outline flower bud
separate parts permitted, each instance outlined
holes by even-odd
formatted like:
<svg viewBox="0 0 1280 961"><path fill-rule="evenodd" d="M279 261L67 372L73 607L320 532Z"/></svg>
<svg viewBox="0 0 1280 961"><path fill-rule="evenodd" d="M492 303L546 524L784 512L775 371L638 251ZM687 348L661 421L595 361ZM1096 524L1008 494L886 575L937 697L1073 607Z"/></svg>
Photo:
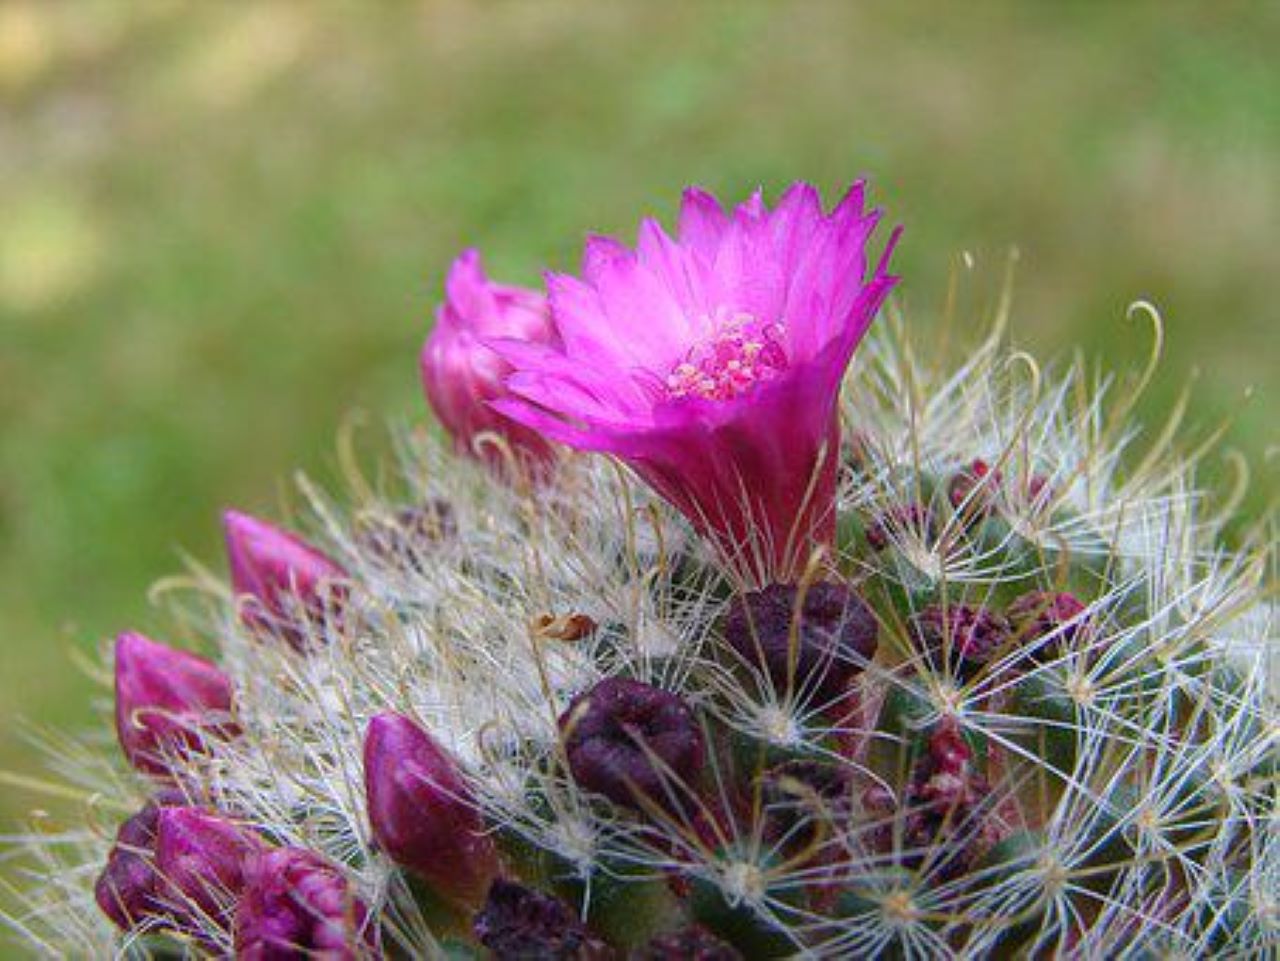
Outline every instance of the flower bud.
<svg viewBox="0 0 1280 961"><path fill-rule="evenodd" d="M491 886L484 908L474 917L473 930L478 941L498 959L545 959L549 961L593 961L611 956L607 947L588 931L573 909L563 901L515 883L499 879Z"/></svg>
<svg viewBox="0 0 1280 961"><path fill-rule="evenodd" d="M95 899L100 909L122 931L129 931L147 920L162 917L165 912L154 862L154 846L161 807L167 803L182 803L176 798L166 794L152 800L121 824L105 865L95 884Z"/></svg>
<svg viewBox="0 0 1280 961"><path fill-rule="evenodd" d="M436 892L452 900L479 904L497 871L496 853L466 784L450 756L429 735L409 719L395 713L383 713L370 722L364 745L364 773L369 815L376 843L395 862L423 876Z"/></svg>
<svg viewBox="0 0 1280 961"><path fill-rule="evenodd" d="M916 852L932 850L943 854L933 869L948 877L967 872L997 839L998 830L993 814L986 806L990 796L990 786L977 770L974 755L954 719L948 718L938 724L930 734L927 752L920 762L907 791L909 805L906 816L904 838L908 864L918 860Z"/></svg>
<svg viewBox="0 0 1280 961"><path fill-rule="evenodd" d="M237 961L276 961L318 959L325 961L354 961L382 956L377 950L376 931L367 924L368 910L339 869L317 854L304 848L286 847L257 853L247 864L244 887L234 917L234 939Z"/></svg>
<svg viewBox="0 0 1280 961"><path fill-rule="evenodd" d="M878 627L873 611L851 590L835 582L818 582L805 588L802 597L796 586L776 584L737 597L730 607L725 626L725 639L745 660L765 670L779 690L794 691L803 701L826 705L836 702L846 691L849 681L860 672L876 650Z"/></svg>
<svg viewBox="0 0 1280 961"><path fill-rule="evenodd" d="M197 753L205 749L210 738L230 738L239 731L230 718L233 695L230 679L211 662L193 654L168 647L136 633L122 633L115 642L116 725L119 742L131 765L146 774L169 775L169 759L175 755Z"/></svg>
<svg viewBox="0 0 1280 961"><path fill-rule="evenodd" d="M979 667L993 658L1010 637L1009 626L1004 617L984 607L972 607L960 604L947 605L932 605L911 619L910 627L914 640L936 664L947 655L954 670L962 676L969 676Z"/></svg>
<svg viewBox="0 0 1280 961"><path fill-rule="evenodd" d="M174 914L188 917L194 930L206 929L210 923L225 929L229 924L237 901L243 889L246 864L265 846L257 836L217 815L191 807L172 807L160 812L156 826L155 845L155 868L172 895Z"/></svg>
<svg viewBox="0 0 1280 961"><path fill-rule="evenodd" d="M419 362L428 401L460 452L481 458L494 467L503 467L502 455L490 446L477 449L476 436L489 431L505 439L517 455L534 464L545 464L554 457L554 449L538 432L519 424L492 409L489 402L509 396L503 382L513 367L484 343L489 338L502 338L531 343L547 344L559 341L544 296L537 291L494 283L485 275L478 252L468 249L454 262L446 282L446 300L438 310L436 323L424 345Z"/></svg>
<svg viewBox="0 0 1280 961"><path fill-rule="evenodd" d="M626 807L643 808L645 802L666 808L677 807L700 771L704 760L704 746L701 732L689 706L677 695L635 680L616 677L603 680L592 689L578 696L559 719L571 774L581 787L601 794Z"/></svg>
<svg viewBox="0 0 1280 961"><path fill-rule="evenodd" d="M988 515L995 505L1002 479L1002 472L994 469L983 459L975 459L964 469L953 475L948 483L948 498L953 508L964 512L970 517L975 519Z"/></svg>
<svg viewBox="0 0 1280 961"><path fill-rule="evenodd" d="M232 584L236 594L242 597L241 618L249 627L280 635L298 650L304 648L306 633L301 622L307 618L323 616L327 605L340 604L344 597L341 581L346 575L344 569L329 557L295 535L249 515L229 510L222 517Z"/></svg>

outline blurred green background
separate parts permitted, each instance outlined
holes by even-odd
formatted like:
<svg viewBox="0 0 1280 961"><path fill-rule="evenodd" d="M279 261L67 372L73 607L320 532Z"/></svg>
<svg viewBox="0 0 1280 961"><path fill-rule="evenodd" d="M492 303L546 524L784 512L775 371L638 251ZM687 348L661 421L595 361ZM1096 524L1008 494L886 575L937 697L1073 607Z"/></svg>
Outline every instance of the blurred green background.
<svg viewBox="0 0 1280 961"><path fill-rule="evenodd" d="M179 548L220 565L217 512L226 503L269 512L290 469L325 467L339 420L354 407L394 416L423 414L415 359L448 261L462 245L481 246L497 276L533 283L542 264L571 267L585 231L629 232L643 212L671 216L681 186L694 181L734 198L804 177L831 191L862 173L872 177L875 198L908 228L899 256L903 301L922 327L932 321L959 251L977 256L971 301L990 301L1011 244L1022 250L1015 297L1017 339L1045 355L1075 347L1123 366L1146 355L1148 334L1122 317L1131 299L1150 297L1168 319L1169 359L1141 414L1156 419L1198 364L1197 420L1236 416L1229 438L1260 468L1250 505L1255 512L1275 485L1265 466L1277 389L1280 195L1280 5L1232 3L658 3L184 4L5 2L0 14L0 769L35 770L15 718L68 726L87 722L94 685L70 661L122 627L169 632L144 596L149 583L179 567ZM3 825L42 798L0 786Z"/></svg>

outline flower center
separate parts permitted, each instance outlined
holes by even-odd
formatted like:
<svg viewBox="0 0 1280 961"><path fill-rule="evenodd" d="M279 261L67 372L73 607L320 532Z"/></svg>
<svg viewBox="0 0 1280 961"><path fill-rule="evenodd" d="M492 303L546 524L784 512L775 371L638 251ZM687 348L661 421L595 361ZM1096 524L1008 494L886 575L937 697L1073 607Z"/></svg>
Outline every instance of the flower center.
<svg viewBox="0 0 1280 961"><path fill-rule="evenodd" d="M716 400L726 400L741 395L760 382L771 380L787 368L787 358L782 339L785 329L781 323L762 323L750 314L718 311L714 318L712 335L691 348L684 359L675 366L666 378L667 393L674 398L696 396Z"/></svg>

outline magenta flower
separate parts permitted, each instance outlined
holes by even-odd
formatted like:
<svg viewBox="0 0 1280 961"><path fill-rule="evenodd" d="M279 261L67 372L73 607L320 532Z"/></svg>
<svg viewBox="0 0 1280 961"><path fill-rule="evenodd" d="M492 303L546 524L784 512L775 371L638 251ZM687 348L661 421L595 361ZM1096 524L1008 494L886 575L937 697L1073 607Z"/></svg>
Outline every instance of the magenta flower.
<svg viewBox="0 0 1280 961"><path fill-rule="evenodd" d="M343 581L346 571L332 559L297 536L251 516L228 509L222 517L232 584L236 594L241 596L240 618L250 627L279 635L300 650L307 637L303 623L308 618L321 618L326 610L340 605L344 598Z"/></svg>
<svg viewBox="0 0 1280 961"><path fill-rule="evenodd" d="M131 765L144 773L167 776L171 757L205 751L210 739L226 739L239 732L230 715L234 693L230 679L212 662L187 652L177 650L135 633L122 633L115 643L115 717L119 743Z"/></svg>
<svg viewBox="0 0 1280 961"><path fill-rule="evenodd" d="M429 735L408 718L391 712L375 716L369 725L364 746L364 771L370 821L377 844L391 859L423 876L437 893L453 900L481 904L498 867L495 848L471 799L469 791L453 760Z"/></svg>
<svg viewBox="0 0 1280 961"><path fill-rule="evenodd" d="M486 338L503 337L530 343L551 344L559 342L543 294L534 290L494 283L485 275L478 251L466 250L455 261L446 280L446 299L437 312L437 321L422 349L420 364L427 399L460 452L478 457L497 469L503 466L502 455L491 445L477 446L476 436L487 431L502 437L529 466L544 466L554 458L554 451L542 435L496 412L488 403L508 396L503 381L511 370L510 365L484 343Z"/></svg>
<svg viewBox="0 0 1280 961"><path fill-rule="evenodd" d="M549 274L548 295L561 343L530 343L511 338L489 341L516 369L505 383L512 396L492 402L495 409L573 448L614 453L712 539L733 571L755 584L795 581L814 546L833 542L834 494L838 453L837 395L851 356L897 278L886 273L896 232L868 277L867 243L880 214L864 211L864 185L857 183L828 215L812 186L796 184L769 211L758 193L731 213L701 189L686 190L675 240L651 219L642 223L634 252L610 238L589 239L581 278Z"/></svg>

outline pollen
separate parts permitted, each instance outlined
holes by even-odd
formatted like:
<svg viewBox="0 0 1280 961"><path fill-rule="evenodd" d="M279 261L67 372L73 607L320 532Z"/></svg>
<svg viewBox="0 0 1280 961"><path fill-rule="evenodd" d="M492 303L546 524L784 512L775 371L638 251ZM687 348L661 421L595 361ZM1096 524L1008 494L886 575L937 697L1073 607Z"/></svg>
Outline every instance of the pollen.
<svg viewBox="0 0 1280 961"><path fill-rule="evenodd" d="M666 385L669 395L675 398L694 396L715 400L728 400L745 393L760 383L772 380L787 368L788 360L782 341L786 329L779 323L763 323L750 314L718 311L710 321L711 335L693 347L666 377Z"/></svg>

